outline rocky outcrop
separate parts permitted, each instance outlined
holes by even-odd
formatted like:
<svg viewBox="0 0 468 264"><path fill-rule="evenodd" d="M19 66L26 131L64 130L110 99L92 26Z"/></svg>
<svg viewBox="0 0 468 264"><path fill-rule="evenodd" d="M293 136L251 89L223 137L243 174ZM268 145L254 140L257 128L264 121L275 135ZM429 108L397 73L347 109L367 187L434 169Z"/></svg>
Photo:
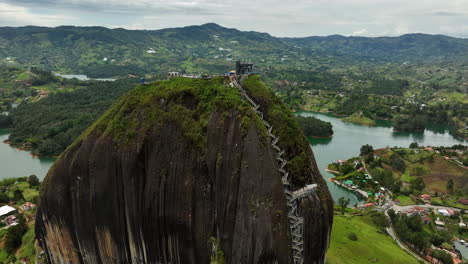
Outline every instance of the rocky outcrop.
<svg viewBox="0 0 468 264"><path fill-rule="evenodd" d="M277 162L264 126L247 103L243 102L237 90L225 86L222 78L210 80L177 79L139 87L117 101L111 109L66 150L46 176L37 215L36 234L51 263L211 263L291 263L291 252L286 203ZM318 184L317 192L300 202L299 210L304 218L304 263L322 263L329 239L332 220L332 202L326 186L318 171L310 147L301 149L297 142L306 142L296 125L284 124L296 128L295 140L286 140L286 147L302 158L290 157L293 175L298 189L309 182ZM294 173L308 173L299 177Z"/></svg>

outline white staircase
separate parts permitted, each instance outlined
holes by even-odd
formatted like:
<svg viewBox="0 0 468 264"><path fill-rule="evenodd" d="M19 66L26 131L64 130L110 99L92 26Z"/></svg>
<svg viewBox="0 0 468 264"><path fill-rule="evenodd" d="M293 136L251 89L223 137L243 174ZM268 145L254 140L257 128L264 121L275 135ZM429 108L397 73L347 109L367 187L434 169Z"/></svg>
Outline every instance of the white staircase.
<svg viewBox="0 0 468 264"><path fill-rule="evenodd" d="M304 219L298 213L297 206L298 200L306 197L312 194L317 189L317 184L306 185L304 188L294 191L291 189L291 185L289 179L289 173L285 168L288 161L281 157L285 154L285 150L283 150L277 145L280 138L272 133L273 131L273 126L265 120L263 113L259 110L260 106L249 96L238 80L234 78L230 85L231 87L235 87L239 89L243 97L249 102L253 109L262 120L268 131L268 135L272 138L271 143L272 148L275 150L279 167L279 171L282 175L281 180L284 188L284 192L287 202L289 226L291 238L291 246L293 255L292 264L300 264L304 263L304 259L303 255L304 251L304 241L303 237L304 225ZM240 81L241 83L244 76L241 76Z"/></svg>

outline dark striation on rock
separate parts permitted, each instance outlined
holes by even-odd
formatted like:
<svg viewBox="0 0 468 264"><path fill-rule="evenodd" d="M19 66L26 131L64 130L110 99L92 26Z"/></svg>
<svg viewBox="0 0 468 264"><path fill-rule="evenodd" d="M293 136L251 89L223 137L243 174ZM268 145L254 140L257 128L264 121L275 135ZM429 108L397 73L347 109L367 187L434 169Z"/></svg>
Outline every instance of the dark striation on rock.
<svg viewBox="0 0 468 264"><path fill-rule="evenodd" d="M176 79L138 87L117 101L110 110L67 149L46 176L37 215L36 234L51 263L211 263L291 263L290 239L285 198L276 160L264 127L247 104L241 100L239 92L224 85L222 77L211 80ZM308 173L297 177L297 189L308 183L318 183L318 191L308 198L302 200L299 209L305 220L304 240L305 244L304 263L324 263L324 256L328 246L332 221L332 201L325 183L318 170L311 150L293 118L279 120L296 131L292 145L286 145L294 164L301 164L300 168L292 168L293 173ZM262 107L270 107L279 101L263 100ZM308 157L299 162L295 155ZM281 104L289 118L293 115ZM271 113L269 119L276 119Z"/></svg>

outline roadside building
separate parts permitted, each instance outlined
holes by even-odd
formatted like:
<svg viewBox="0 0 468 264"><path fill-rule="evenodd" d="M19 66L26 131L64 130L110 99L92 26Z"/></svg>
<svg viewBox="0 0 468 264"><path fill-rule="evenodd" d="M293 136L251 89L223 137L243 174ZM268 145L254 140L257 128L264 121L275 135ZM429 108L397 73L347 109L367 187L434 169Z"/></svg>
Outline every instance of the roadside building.
<svg viewBox="0 0 468 264"><path fill-rule="evenodd" d="M439 214L443 216L448 217L450 216L450 213L445 209L439 209L437 210L438 214Z"/></svg>
<svg viewBox="0 0 468 264"><path fill-rule="evenodd" d="M460 203L464 205L468 205L468 198L461 198L457 201Z"/></svg>
<svg viewBox="0 0 468 264"><path fill-rule="evenodd" d="M16 213L16 209L10 206L6 205L1 207L0 208L0 217L5 217L13 214Z"/></svg>
<svg viewBox="0 0 468 264"><path fill-rule="evenodd" d="M426 203L429 203L432 198L431 197L429 194L423 194L419 197Z"/></svg>
<svg viewBox="0 0 468 264"><path fill-rule="evenodd" d="M29 211L35 208L36 206L35 204L28 202L25 203L25 204L21 206L22 209L26 211Z"/></svg>
<svg viewBox="0 0 468 264"><path fill-rule="evenodd" d="M437 218L435 222L435 223L437 226L441 226L441 227L445 226L445 223L444 222L439 219L441 218Z"/></svg>
<svg viewBox="0 0 468 264"><path fill-rule="evenodd" d="M425 215L426 216L422 217L422 220L424 224L430 224L431 223L431 219L429 217Z"/></svg>
<svg viewBox="0 0 468 264"><path fill-rule="evenodd" d="M416 214L423 216L426 214L426 210L423 208L419 206L415 206L413 209Z"/></svg>

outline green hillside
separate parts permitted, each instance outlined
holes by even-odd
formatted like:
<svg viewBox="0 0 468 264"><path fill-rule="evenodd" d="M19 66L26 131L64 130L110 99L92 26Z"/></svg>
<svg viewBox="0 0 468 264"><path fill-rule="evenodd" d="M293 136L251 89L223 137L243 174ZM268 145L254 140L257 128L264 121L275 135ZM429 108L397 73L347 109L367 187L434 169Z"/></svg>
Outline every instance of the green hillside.
<svg viewBox="0 0 468 264"><path fill-rule="evenodd" d="M398 264L402 263L409 264L418 264L417 260L402 249L393 241L391 237L383 233L372 221L371 217L367 216L339 216L335 215L333 227L330 247L327 253L327 264L360 264L369 263L392 264ZM351 240L347 237L349 233L355 233L357 237L356 241Z"/></svg>
<svg viewBox="0 0 468 264"><path fill-rule="evenodd" d="M84 27L64 26L53 28L28 26L16 28L8 27L0 28L0 64L9 65L31 65L40 66L50 70L65 72L84 73L94 77L120 76L128 74L158 73L162 74L168 71L175 70L191 72L222 72L231 68L231 60L242 59L250 59L258 64L260 68L270 70L290 68L305 70L355 66L378 65L384 63L467 63L468 59L464 55L468 50L468 40L436 35L415 34L389 38L373 38L336 36L299 38L277 38L265 33L247 32L222 27L212 23L199 26L158 30L139 30L109 29L101 27Z"/></svg>

